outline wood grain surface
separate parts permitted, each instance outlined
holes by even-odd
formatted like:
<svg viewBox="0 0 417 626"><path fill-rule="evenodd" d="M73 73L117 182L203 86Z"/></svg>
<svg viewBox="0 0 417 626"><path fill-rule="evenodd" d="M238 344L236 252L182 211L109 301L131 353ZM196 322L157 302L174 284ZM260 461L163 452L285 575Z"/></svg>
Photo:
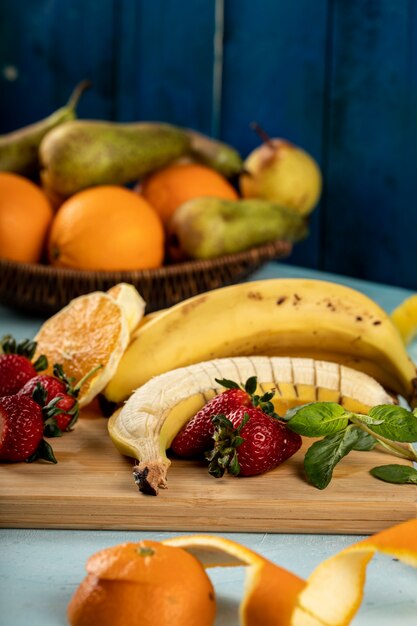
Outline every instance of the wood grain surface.
<svg viewBox="0 0 417 626"><path fill-rule="evenodd" d="M194 531L243 531L248 532L368 534L417 516L416 487L411 485L391 485L372 478L368 471L373 466L391 462L391 458L382 452L352 453L341 462L335 471L333 481L327 489L319 491L305 482L302 466L303 451L273 471L258 477L238 479L228 476L216 480L208 474L204 463L174 459L168 474L168 489L162 490L157 497L146 496L138 492L132 477L132 460L122 457L116 450L107 434L106 420L90 410L81 418L72 432L52 441L58 464L53 465L41 462L0 465L0 527Z"/></svg>

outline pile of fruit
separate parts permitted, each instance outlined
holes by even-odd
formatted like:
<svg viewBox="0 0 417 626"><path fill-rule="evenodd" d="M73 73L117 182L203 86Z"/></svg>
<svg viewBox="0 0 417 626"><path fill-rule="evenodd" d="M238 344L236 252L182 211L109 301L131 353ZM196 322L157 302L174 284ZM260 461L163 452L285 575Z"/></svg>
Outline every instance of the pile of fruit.
<svg viewBox="0 0 417 626"><path fill-rule="evenodd" d="M57 364L51 373L67 372L61 380L80 380L75 389L80 408L99 396L102 411L110 416L107 429L116 448L123 454L137 460L132 473L141 492L154 495L167 484L167 474L173 455L206 459L211 476L254 476L275 469L298 451L304 437L320 438L305 453L304 466L307 481L321 490L330 483L335 466L351 451L368 451L379 445L401 459L417 461L417 453L411 444L417 441L417 412L396 405L400 395L414 408L417 403L416 367L409 358L402 337L388 315L364 294L335 283L298 279L275 279L226 287L196 296L158 313L144 315L145 303L133 286L120 283L107 292L96 292L79 297L44 323L35 338L36 346L31 348L38 365L46 354L49 362ZM389 482L416 483L417 471L407 464L376 467L370 473ZM409 323L413 300L408 300L392 314L403 336L410 336L417 325ZM48 396L46 409L65 408ZM0 433L0 446L7 433L5 427ZM5 376L13 380L17 377L6 372Z"/></svg>
<svg viewBox="0 0 417 626"><path fill-rule="evenodd" d="M191 130L156 122L120 123L92 120L76 120L75 107L86 85L80 84L66 106L40 122L0 137L0 256L11 260L32 263L46 262L54 266L86 270L128 270L157 268L164 264L189 259L206 259L241 251L278 239L296 242L306 237L308 230L306 218L317 204L321 191L321 173L315 161L304 151L286 141L265 137L263 131L258 129L265 142L243 161L238 152L232 147Z"/></svg>

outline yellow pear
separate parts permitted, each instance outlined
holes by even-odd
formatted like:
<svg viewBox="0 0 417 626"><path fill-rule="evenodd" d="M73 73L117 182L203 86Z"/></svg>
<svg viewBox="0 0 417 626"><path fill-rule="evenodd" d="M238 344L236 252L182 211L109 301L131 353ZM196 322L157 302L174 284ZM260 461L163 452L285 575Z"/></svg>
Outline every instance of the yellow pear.
<svg viewBox="0 0 417 626"><path fill-rule="evenodd" d="M240 189L244 198L257 198L271 201L293 210L303 216L308 215L314 209L320 197L322 186L322 178L319 166L313 158L304 150L283 139L269 137L257 124L255 128L264 140L264 143L250 153L244 163L244 170L240 177Z"/></svg>

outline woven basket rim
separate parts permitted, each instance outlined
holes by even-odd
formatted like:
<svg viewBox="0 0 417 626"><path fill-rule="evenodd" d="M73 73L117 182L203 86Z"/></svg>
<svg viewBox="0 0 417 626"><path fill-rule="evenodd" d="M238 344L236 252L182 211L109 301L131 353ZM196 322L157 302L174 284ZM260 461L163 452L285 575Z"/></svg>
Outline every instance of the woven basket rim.
<svg viewBox="0 0 417 626"><path fill-rule="evenodd" d="M245 261L252 262L271 260L275 257L290 254L292 247L291 242L284 240L278 240L249 249L246 251L225 255L211 259L184 261L154 269L132 270L116 270L112 271L106 270L84 270L54 267L48 265L19 262L0 257L0 271L3 269L14 270L20 273L30 274L45 278L54 276L89 279L93 279L98 276L104 280L120 279L132 277L148 279L175 276L224 267L232 263Z"/></svg>

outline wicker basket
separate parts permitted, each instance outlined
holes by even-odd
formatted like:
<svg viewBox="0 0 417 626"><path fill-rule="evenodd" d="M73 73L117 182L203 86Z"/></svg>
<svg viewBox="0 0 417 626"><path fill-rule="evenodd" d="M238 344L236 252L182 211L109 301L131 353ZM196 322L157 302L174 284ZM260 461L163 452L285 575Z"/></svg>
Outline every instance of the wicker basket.
<svg viewBox="0 0 417 626"><path fill-rule="evenodd" d="M202 261L189 261L152 270L128 271L84 271L56 268L44 265L26 264L0 259L0 303L42 315L49 315L59 310L75 297L96 290L105 291L118 282L128 282L135 286L147 303L147 312L165 308L199 293L238 282L247 277L268 260L288 256L292 249L292 244L285 241L277 241L239 253Z"/></svg>

